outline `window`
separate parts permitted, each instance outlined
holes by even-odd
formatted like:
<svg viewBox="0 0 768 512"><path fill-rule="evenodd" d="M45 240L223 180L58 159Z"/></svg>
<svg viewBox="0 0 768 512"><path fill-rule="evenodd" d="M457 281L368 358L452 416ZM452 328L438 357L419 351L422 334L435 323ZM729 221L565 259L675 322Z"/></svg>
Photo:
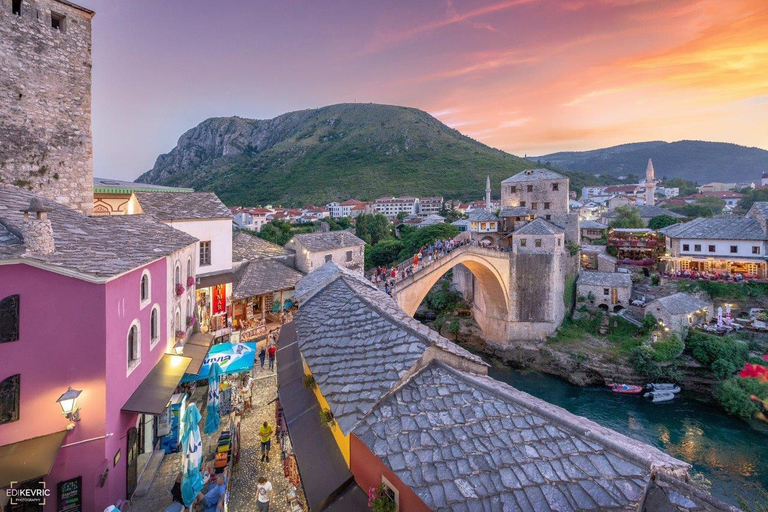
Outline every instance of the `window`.
<svg viewBox="0 0 768 512"><path fill-rule="evenodd" d="M211 265L211 241L200 241L200 266L204 266Z"/></svg>
<svg viewBox="0 0 768 512"><path fill-rule="evenodd" d="M540 239L535 239L535 247L541 247L542 245L542 240Z"/></svg>
<svg viewBox="0 0 768 512"><path fill-rule="evenodd" d="M347 251L346 254L346 261L349 262L353 261L353 251Z"/></svg>
<svg viewBox="0 0 768 512"><path fill-rule="evenodd" d="M399 510L399 492L395 486L393 486L382 474L382 483L384 494L393 502L395 506L394 510Z"/></svg>
<svg viewBox="0 0 768 512"><path fill-rule="evenodd" d="M181 284L181 267L180 263L177 262L175 266L174 277L174 282L176 285Z"/></svg>
<svg viewBox="0 0 768 512"><path fill-rule="evenodd" d="M609 296L610 294L610 289L608 288L604 288L603 291L604 296Z"/></svg>
<svg viewBox="0 0 768 512"><path fill-rule="evenodd" d="M187 277L191 277L193 276L193 272L192 257L188 258L187 267Z"/></svg>
<svg viewBox="0 0 768 512"><path fill-rule="evenodd" d="M142 309L148 305L151 299L151 277L149 271L145 269L142 274L140 284L140 307Z"/></svg>
<svg viewBox="0 0 768 512"><path fill-rule="evenodd" d="M730 245L730 253L734 254L738 253L738 246L736 246L732 245L731 247Z"/></svg>
<svg viewBox="0 0 768 512"><path fill-rule="evenodd" d="M712 253L716 252L716 246L714 245L708 245L708 250L711 254Z"/></svg>
<svg viewBox="0 0 768 512"><path fill-rule="evenodd" d="M553 183L552 186L552 191L558 191L559 189L559 184L557 183Z"/></svg>
<svg viewBox="0 0 768 512"><path fill-rule="evenodd" d="M532 192L533 190L533 186L531 185L527 185L527 192Z"/></svg>
<svg viewBox="0 0 768 512"><path fill-rule="evenodd" d="M752 254L758 255L761 253L760 248L759 246L752 246Z"/></svg>
<svg viewBox="0 0 768 512"><path fill-rule="evenodd" d="M174 329L175 331L179 331L183 330L183 326L181 325L180 310L177 308L175 312L174 319Z"/></svg>
<svg viewBox="0 0 768 512"><path fill-rule="evenodd" d="M127 354L128 374L140 363L140 356L141 342L139 324L136 319L129 329L127 337Z"/></svg>
<svg viewBox="0 0 768 512"><path fill-rule="evenodd" d="M155 305L151 311L150 326L150 345L153 346L159 340L160 336L159 311L159 306Z"/></svg>
<svg viewBox="0 0 768 512"><path fill-rule="evenodd" d="M525 239L521 239L520 242L520 246L522 247L526 247L527 243L527 240Z"/></svg>
<svg viewBox="0 0 768 512"><path fill-rule="evenodd" d="M520 201L520 207L524 207L526 206L526 202L524 201Z"/></svg>
<svg viewBox="0 0 768 512"><path fill-rule="evenodd" d="M52 12L51 15L51 28L64 32L66 28L66 16L58 13Z"/></svg>
<svg viewBox="0 0 768 512"><path fill-rule="evenodd" d="M550 209L550 204L552 203L548 202L544 202L544 209L546 210Z"/></svg>
<svg viewBox="0 0 768 512"><path fill-rule="evenodd" d="M694 247L694 251L697 252L701 252L701 245L699 244L695 244Z"/></svg>
<svg viewBox="0 0 768 512"><path fill-rule="evenodd" d="M683 251L689 251L690 249L690 248L689 244L683 244Z"/></svg>
<svg viewBox="0 0 768 512"><path fill-rule="evenodd" d="M561 239L558 238L557 241L557 245L560 246L561 246L561 241L562 243Z"/></svg>
<svg viewBox="0 0 768 512"><path fill-rule="evenodd" d="M325 262L331 262L333 258L332 255L333 254L328 254L326 255L325 256Z"/></svg>
<svg viewBox="0 0 768 512"><path fill-rule="evenodd" d="M12 0L12 13L18 16L21 16L22 2L22 0Z"/></svg>
<svg viewBox="0 0 768 512"><path fill-rule="evenodd" d="M20 373L9 377L0 382L0 424L8 423L19 420L20 400Z"/></svg>
<svg viewBox="0 0 768 512"><path fill-rule="evenodd" d="M533 210L537 210L537 202L532 202L531 205L531 209Z"/></svg>
<svg viewBox="0 0 768 512"><path fill-rule="evenodd" d="M546 216L545 214L545 220L549 221L550 219L551 221L551 215L547 214Z"/></svg>
<svg viewBox="0 0 768 512"><path fill-rule="evenodd" d="M514 194L515 192L516 194L517 190L516 186L510 186L509 188L509 192Z"/></svg>
<svg viewBox="0 0 768 512"><path fill-rule="evenodd" d="M19 317L20 295L12 295L0 300L0 343L18 341L19 337Z"/></svg>

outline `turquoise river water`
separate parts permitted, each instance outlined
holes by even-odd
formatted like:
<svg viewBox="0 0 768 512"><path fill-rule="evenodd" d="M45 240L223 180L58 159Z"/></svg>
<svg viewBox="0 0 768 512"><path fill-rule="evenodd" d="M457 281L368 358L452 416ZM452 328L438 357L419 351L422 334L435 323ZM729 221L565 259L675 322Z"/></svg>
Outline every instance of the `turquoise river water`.
<svg viewBox="0 0 768 512"><path fill-rule="evenodd" d="M496 361L489 361L492 365L489 375L518 389L629 436L654 446L677 458L692 464L692 475L695 482L709 489L712 494L722 500L738 506L740 497L750 505L756 503L767 504L764 492L768 487L768 436L753 429L745 422L727 415L719 409L685 396L685 391L673 402L654 404L638 396L619 395L599 387L578 387L544 373L514 370Z"/></svg>

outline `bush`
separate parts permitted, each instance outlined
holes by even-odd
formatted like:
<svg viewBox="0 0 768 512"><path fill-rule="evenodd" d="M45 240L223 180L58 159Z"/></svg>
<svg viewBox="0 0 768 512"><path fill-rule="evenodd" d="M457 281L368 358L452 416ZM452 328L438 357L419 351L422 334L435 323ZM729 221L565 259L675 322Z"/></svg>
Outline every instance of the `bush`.
<svg viewBox="0 0 768 512"><path fill-rule="evenodd" d="M438 333L442 330L445 325L446 321L446 317L445 314L440 313L442 314L437 315L437 316L433 324L433 325L435 329Z"/></svg>
<svg viewBox="0 0 768 512"><path fill-rule="evenodd" d="M366 244L365 249L365 264L366 268L371 268L377 266L381 266L388 267L398 261L398 257L404 246L400 240L390 238L379 242L374 246Z"/></svg>
<svg viewBox="0 0 768 512"><path fill-rule="evenodd" d="M650 334L653 330L657 328L657 319L651 314L646 314L643 320L641 331L645 334Z"/></svg>
<svg viewBox="0 0 768 512"><path fill-rule="evenodd" d="M440 288L427 296L427 302L435 311L442 312L453 311L457 306L461 304L462 298L461 294L455 290L451 288L450 280L442 279Z"/></svg>
<svg viewBox="0 0 768 512"><path fill-rule="evenodd" d="M741 368L749 359L749 353L747 344L729 337L722 338L695 331L690 334L687 345L690 354L698 361L708 366L713 369L713 363L718 360L723 360L731 363L734 368Z"/></svg>
<svg viewBox="0 0 768 512"><path fill-rule="evenodd" d="M303 383L305 388L310 389L315 389L317 386L313 375L304 375L302 378Z"/></svg>
<svg viewBox="0 0 768 512"><path fill-rule="evenodd" d="M711 368L713 373L716 378L723 380L727 379L731 376L736 372L737 368L733 363L725 359L717 359L712 363Z"/></svg>
<svg viewBox="0 0 768 512"><path fill-rule="evenodd" d="M657 274L655 274L651 276L651 282L653 286L659 286L660 282L660 276Z"/></svg>
<svg viewBox="0 0 768 512"><path fill-rule="evenodd" d="M321 409L320 412L321 421L324 426L331 426L335 420L332 411L329 409Z"/></svg>
<svg viewBox="0 0 768 512"><path fill-rule="evenodd" d="M458 320L459 319L453 319L450 323L448 328L449 332L450 333L456 337L458 337L458 335L460 331L460 324Z"/></svg>
<svg viewBox="0 0 768 512"><path fill-rule="evenodd" d="M678 356L679 356L685 347L685 345L681 339L676 335L671 335L654 343L651 348L650 355L654 361L661 362L666 362L674 360Z"/></svg>
<svg viewBox="0 0 768 512"><path fill-rule="evenodd" d="M762 409L758 403L751 401L749 396L754 395L763 400L768 398L768 384L764 384L753 378L742 378L734 376L718 384L715 395L718 402L728 413L745 418L751 418Z"/></svg>

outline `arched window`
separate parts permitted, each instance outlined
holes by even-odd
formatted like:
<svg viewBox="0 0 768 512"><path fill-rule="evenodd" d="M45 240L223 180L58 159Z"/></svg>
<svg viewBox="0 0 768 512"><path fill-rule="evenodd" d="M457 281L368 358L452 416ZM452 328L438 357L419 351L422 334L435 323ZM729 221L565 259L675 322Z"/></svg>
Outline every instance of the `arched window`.
<svg viewBox="0 0 768 512"><path fill-rule="evenodd" d="M19 337L19 319L20 295L11 295L0 300L0 343L18 341Z"/></svg>
<svg viewBox="0 0 768 512"><path fill-rule="evenodd" d="M0 382L0 424L8 423L19 420L20 402L20 373L9 377Z"/></svg>
<svg viewBox="0 0 768 512"><path fill-rule="evenodd" d="M174 318L174 325L175 331L179 331L184 330L181 324L180 311L177 307Z"/></svg>
<svg viewBox="0 0 768 512"><path fill-rule="evenodd" d="M160 337L160 312L159 305L155 305L151 311L150 324L150 343L152 347L159 341Z"/></svg>
<svg viewBox="0 0 768 512"><path fill-rule="evenodd" d="M136 319L129 329L127 336L127 352L128 374L140 363L141 351L141 346L140 325Z"/></svg>
<svg viewBox="0 0 768 512"><path fill-rule="evenodd" d="M180 263L177 262L176 266L175 267L175 284L181 284L181 267Z"/></svg>
<svg viewBox="0 0 768 512"><path fill-rule="evenodd" d="M193 275L192 259L191 256L188 260L187 267L187 277L192 277Z"/></svg>

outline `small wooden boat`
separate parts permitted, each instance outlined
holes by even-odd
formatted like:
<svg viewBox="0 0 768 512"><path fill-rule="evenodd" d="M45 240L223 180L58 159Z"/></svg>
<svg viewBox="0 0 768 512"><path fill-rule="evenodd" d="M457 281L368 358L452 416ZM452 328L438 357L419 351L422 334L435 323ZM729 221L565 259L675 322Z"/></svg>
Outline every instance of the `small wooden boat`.
<svg viewBox="0 0 768 512"><path fill-rule="evenodd" d="M672 400L675 398L675 393L668 391L652 391L644 394L643 397L650 399L653 403L664 402Z"/></svg>
<svg viewBox="0 0 768 512"><path fill-rule="evenodd" d="M680 387L674 384L670 383L650 383L645 386L646 391L665 392L670 392L676 394L681 391Z"/></svg>
<svg viewBox="0 0 768 512"><path fill-rule="evenodd" d="M639 394L643 391L643 387L634 385L622 384L612 384L610 387L612 392L626 394Z"/></svg>

